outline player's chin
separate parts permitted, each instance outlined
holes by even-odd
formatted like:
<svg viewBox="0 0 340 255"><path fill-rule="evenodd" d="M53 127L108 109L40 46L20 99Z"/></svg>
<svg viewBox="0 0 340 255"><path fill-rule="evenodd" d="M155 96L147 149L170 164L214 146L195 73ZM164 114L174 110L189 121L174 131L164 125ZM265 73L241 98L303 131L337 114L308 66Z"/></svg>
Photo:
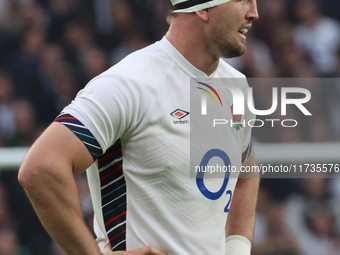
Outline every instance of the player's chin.
<svg viewBox="0 0 340 255"><path fill-rule="evenodd" d="M239 43L237 53L238 51L239 56L243 55L246 51L247 49L246 45L246 41L241 42Z"/></svg>
<svg viewBox="0 0 340 255"><path fill-rule="evenodd" d="M246 44L246 40L244 39L245 40L241 40L238 44L239 51L244 53L246 50L247 49Z"/></svg>
<svg viewBox="0 0 340 255"><path fill-rule="evenodd" d="M240 56L244 54L245 53L247 49L246 45L244 45L244 46L240 51Z"/></svg>
<svg viewBox="0 0 340 255"><path fill-rule="evenodd" d="M246 48L247 49L245 44L241 45L238 45L238 47L235 47L233 50L229 50L229 51L225 53L223 57L226 58L232 58L241 56L246 52Z"/></svg>

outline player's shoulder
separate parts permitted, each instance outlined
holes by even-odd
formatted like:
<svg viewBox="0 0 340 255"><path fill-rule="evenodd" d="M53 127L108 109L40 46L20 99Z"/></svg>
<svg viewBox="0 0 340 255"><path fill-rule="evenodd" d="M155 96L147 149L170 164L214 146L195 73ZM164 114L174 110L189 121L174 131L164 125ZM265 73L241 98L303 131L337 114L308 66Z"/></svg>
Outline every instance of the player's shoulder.
<svg viewBox="0 0 340 255"><path fill-rule="evenodd" d="M165 74L171 65L171 61L163 52L158 46L157 43L155 43L142 49L134 52L130 54L118 63L106 71L106 75L113 75L139 83L154 84L159 84Z"/></svg>
<svg viewBox="0 0 340 255"><path fill-rule="evenodd" d="M132 94L146 95L151 98L158 90L162 83L164 77L167 73L167 71L171 66L171 61L163 52L156 43L139 50L131 53L118 63L94 78L89 82L85 88L85 90L104 90L108 93L113 92L117 93Z"/></svg>

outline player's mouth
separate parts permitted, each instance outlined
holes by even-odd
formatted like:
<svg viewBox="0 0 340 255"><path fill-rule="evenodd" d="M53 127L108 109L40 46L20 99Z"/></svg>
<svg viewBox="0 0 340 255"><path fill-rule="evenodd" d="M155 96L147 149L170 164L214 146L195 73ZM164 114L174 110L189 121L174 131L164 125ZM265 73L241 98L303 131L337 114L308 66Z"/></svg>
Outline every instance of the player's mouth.
<svg viewBox="0 0 340 255"><path fill-rule="evenodd" d="M247 39L246 38L245 34L248 32L249 28L243 28L238 31L238 32L243 39Z"/></svg>

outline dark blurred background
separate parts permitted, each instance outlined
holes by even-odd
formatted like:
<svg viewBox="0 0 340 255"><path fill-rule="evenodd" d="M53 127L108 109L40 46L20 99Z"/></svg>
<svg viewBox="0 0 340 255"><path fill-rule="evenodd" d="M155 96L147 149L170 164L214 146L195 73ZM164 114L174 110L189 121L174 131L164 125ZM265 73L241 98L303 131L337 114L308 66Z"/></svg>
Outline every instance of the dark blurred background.
<svg viewBox="0 0 340 255"><path fill-rule="evenodd" d="M28 147L87 83L91 79L118 62L128 54L161 39L167 31L166 17L171 9L170 1L166 0L0 0L0 147ZM260 20L255 22L252 31L248 34L247 51L244 56L226 61L251 78L336 78L340 76L340 0L258 0ZM340 255L340 183L339 179L311 178L302 180L292 179L263 180L259 196L253 255ZM0 255L61 255L65 254L49 237L39 222L24 192L17 182L17 171L0 170ZM332 86L306 86L313 94L313 103L309 105L313 110L313 118L295 129L254 130L254 139L256 143L311 142L331 142L340 140L340 83L334 82ZM85 175L79 175L77 179L85 219L91 229L93 212ZM271 97L260 92L255 93L255 102L266 110L271 104Z"/></svg>

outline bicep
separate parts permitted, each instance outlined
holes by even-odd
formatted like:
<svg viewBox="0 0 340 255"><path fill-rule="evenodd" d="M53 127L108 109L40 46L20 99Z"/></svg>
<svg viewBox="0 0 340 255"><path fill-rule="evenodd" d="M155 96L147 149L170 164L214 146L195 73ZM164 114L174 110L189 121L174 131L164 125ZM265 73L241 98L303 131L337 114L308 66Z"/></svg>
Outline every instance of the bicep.
<svg viewBox="0 0 340 255"><path fill-rule="evenodd" d="M26 165L28 169L58 169L58 171L72 171L73 175L79 174L84 171L93 163L93 159L90 153L82 141L67 127L60 123L54 122L49 126L33 145L25 157L22 168L25 168Z"/></svg>

